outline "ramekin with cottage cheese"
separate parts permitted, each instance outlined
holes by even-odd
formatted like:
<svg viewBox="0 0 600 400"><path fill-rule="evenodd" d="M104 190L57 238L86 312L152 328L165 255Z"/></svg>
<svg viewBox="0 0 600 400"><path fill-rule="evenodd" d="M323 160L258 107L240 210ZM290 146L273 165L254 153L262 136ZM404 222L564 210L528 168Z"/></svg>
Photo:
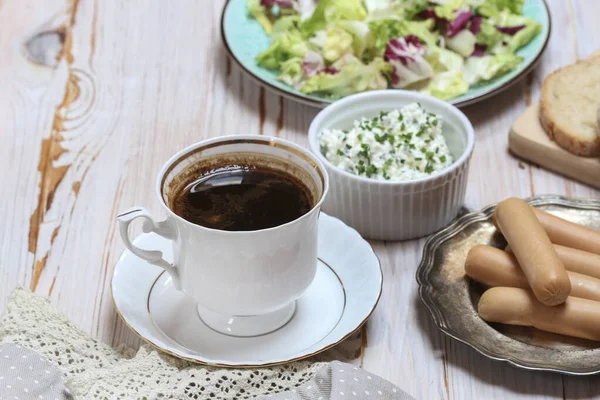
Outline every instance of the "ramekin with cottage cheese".
<svg viewBox="0 0 600 400"><path fill-rule="evenodd" d="M321 134L319 140L321 152L329 162L338 168L353 174L379 180L397 181L424 178L443 170L452 164L453 158L442 133L443 120L434 113L428 111L419 103L411 103L399 109L384 111L373 117L355 120L350 129L325 129Z"/></svg>
<svg viewBox="0 0 600 400"><path fill-rule="evenodd" d="M473 128L465 115L453 105L429 96L409 91L396 90L392 91L375 91L352 95L336 102L321 111L312 122L309 129L309 144L311 149L324 163L330 177L330 191L323 207L324 211L341 219L367 238L387 240L403 240L425 236L446 226L455 218L463 204L466 190L469 163L474 144Z"/></svg>

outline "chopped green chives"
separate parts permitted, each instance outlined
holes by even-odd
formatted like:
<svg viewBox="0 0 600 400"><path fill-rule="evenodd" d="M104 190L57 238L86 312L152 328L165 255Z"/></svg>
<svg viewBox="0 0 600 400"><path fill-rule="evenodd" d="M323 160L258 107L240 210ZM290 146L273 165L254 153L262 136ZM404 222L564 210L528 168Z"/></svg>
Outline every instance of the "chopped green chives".
<svg viewBox="0 0 600 400"><path fill-rule="evenodd" d="M377 173L378 170L377 169L374 165L370 164L367 168L366 170L366 174L368 177L372 176L372 175Z"/></svg>

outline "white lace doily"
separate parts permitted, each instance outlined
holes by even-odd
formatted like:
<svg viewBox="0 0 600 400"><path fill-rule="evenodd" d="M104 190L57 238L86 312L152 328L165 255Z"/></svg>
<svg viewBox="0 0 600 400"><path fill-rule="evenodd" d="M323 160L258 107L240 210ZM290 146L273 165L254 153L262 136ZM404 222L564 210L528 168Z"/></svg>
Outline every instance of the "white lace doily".
<svg viewBox="0 0 600 400"><path fill-rule="evenodd" d="M17 288L9 297L5 312L0 323L0 340L4 343L18 344L38 352L59 368L68 380L68 385L73 395L78 399L210 399L218 400L237 399L251 399L261 395L272 394L296 387L309 380L325 363L298 362L282 366L259 369L217 369L187 362L159 353L146 345L136 352L126 348L115 349L91 339L87 334L75 326L64 316L58 313L48 300L34 295L22 288Z"/></svg>

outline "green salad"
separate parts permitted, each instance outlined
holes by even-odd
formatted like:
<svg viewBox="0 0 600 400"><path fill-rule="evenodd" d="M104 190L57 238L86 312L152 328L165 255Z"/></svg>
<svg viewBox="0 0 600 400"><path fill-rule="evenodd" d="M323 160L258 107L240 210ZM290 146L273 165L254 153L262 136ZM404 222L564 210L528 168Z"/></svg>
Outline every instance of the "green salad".
<svg viewBox="0 0 600 400"><path fill-rule="evenodd" d="M417 90L445 100L464 95L472 86L504 74L517 67L523 60L515 53L541 32L541 25L522 13L524 0L247 0L248 13L260 24L271 39L270 46L255 58L260 67L278 71L278 80L306 94L313 94L330 99L337 99L357 92L391 88Z"/></svg>

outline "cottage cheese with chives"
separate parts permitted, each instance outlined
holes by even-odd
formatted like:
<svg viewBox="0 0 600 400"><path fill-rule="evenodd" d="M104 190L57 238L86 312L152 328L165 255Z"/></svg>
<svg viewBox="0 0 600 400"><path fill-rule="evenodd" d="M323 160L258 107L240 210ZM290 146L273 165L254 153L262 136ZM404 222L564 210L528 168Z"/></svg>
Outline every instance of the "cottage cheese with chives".
<svg viewBox="0 0 600 400"><path fill-rule="evenodd" d="M323 131L320 140L321 151L334 166L353 174L379 180L411 180L426 177L450 166L453 160L442 132L442 121L438 116L423 109L419 103L412 103L400 109L387 112L381 112L379 116L371 119L363 118L358 121L354 121L353 128L349 130L332 129Z"/></svg>

